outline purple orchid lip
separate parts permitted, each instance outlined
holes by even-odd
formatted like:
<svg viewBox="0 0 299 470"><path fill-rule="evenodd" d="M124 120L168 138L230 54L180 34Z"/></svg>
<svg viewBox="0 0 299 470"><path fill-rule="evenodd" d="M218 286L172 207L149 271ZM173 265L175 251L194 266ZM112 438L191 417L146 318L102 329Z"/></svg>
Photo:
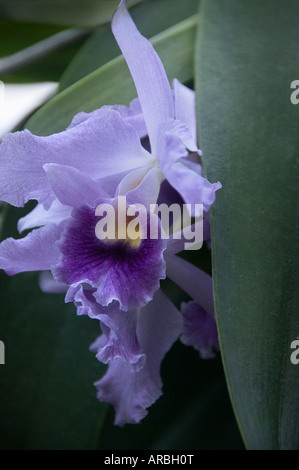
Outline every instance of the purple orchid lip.
<svg viewBox="0 0 299 470"><path fill-rule="evenodd" d="M200 204L187 204L177 203L169 204L163 203L157 204L149 204L149 207L138 203L128 205L126 196L118 196L109 202L101 203L96 207L95 214L99 219L95 227L96 237L100 240L112 243L121 242L129 244L131 248L138 248L142 240L150 238L152 240L167 239L184 239L184 249L189 249L196 250L201 248L203 241L203 206ZM132 196L133 190L130 194L129 200L133 200ZM191 214L196 214L196 217L191 217Z"/></svg>
<svg viewBox="0 0 299 470"><path fill-rule="evenodd" d="M113 202L99 204L96 208L95 214L99 219L95 227L96 238L112 245L110 246L116 246L116 243L123 244L124 249L138 249L143 239L147 238L148 226L151 222L152 219L148 216L147 208L142 205L127 205L126 196L119 196L112 201Z"/></svg>
<svg viewBox="0 0 299 470"><path fill-rule="evenodd" d="M98 239L95 232L95 228L99 218L95 217L95 209L87 205L78 209L74 209L72 216L63 233L58 245L61 255L60 261L52 270L55 279L72 287L86 283L95 289L94 297L100 304L107 306L114 300L118 301L122 310L126 310L144 305L151 299L154 293L159 287L159 281L165 277L165 262L162 254L166 247L166 240L141 240L140 245L136 247L122 240L109 243Z"/></svg>

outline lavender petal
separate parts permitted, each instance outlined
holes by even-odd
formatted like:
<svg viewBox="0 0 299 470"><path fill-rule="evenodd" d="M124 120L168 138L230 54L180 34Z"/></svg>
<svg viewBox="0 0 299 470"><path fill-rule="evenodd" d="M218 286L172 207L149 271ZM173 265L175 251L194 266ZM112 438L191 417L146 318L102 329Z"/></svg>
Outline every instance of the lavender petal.
<svg viewBox="0 0 299 470"><path fill-rule="evenodd" d="M215 319L210 315L196 302L182 303L181 309L183 316L183 332L181 338L182 343L189 346L193 346L197 350L203 359L209 359L215 357L215 353L219 348L218 333Z"/></svg>
<svg viewBox="0 0 299 470"><path fill-rule="evenodd" d="M182 331L182 317L166 296L159 290L152 301L140 311L137 328L137 335L141 348L147 357L144 366L140 371L132 371L129 364L122 359L116 359L110 363L106 375L95 384L98 391L98 398L113 405L115 409L115 424L122 426L127 423L137 423L146 416L148 407L152 405L162 394L162 383L160 375L160 368L162 360Z"/></svg>
<svg viewBox="0 0 299 470"><path fill-rule="evenodd" d="M149 41L140 34L126 8L126 1L122 1L119 7L115 13L112 22L112 31L124 56L134 81L146 124L151 145L152 152L155 156L157 147L157 137L158 127L161 122L174 117L174 109L172 92L162 63L159 57Z"/></svg>
<svg viewBox="0 0 299 470"><path fill-rule="evenodd" d="M35 199L44 204L46 209L49 208L55 197L42 166L48 163L55 163L73 167L94 179L101 178L147 165L151 163L151 156L142 146L137 132L131 125L127 124L118 111L105 107L93 112L82 122L62 132L45 137L35 136L27 130L7 135L0 146L0 199L17 206L23 206L29 199Z"/></svg>
<svg viewBox="0 0 299 470"><path fill-rule="evenodd" d="M49 270L53 264L57 263L59 259L59 252L56 245L57 240L60 238L64 223L60 225L51 224L32 231L24 238L17 240L10 238L3 241L0 245L0 269L5 270L7 274L12 275L22 272L29 271L36 271Z"/></svg>

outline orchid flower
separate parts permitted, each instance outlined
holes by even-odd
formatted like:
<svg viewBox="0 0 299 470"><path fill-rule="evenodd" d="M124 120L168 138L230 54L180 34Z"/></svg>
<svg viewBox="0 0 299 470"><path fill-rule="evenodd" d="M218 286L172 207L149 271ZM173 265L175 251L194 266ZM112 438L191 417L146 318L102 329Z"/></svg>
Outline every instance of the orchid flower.
<svg viewBox="0 0 299 470"><path fill-rule="evenodd" d="M110 268L110 247L103 245L101 255L98 257L98 242L94 236L94 226L89 225L91 234L88 246L93 248L93 252L85 253L87 232L84 231L88 212L93 211L99 202L123 194L140 203L156 202L163 179L176 190L186 203L201 203L207 211L215 198L215 191L220 187L219 183L211 184L201 175L202 171L200 164L188 159L189 151L198 152L195 139L195 116L194 93L176 81L172 93L163 65L149 41L139 33L126 8L126 2L122 1L112 20L112 29L128 64L137 90L139 101L134 101L130 109L123 107L104 107L90 114L78 113L66 131L46 137L33 136L28 130L8 135L0 147L0 198L16 206L21 206L30 199L35 199L40 203L29 215L19 221L19 230L42 227L32 232L24 239L16 241L11 239L4 242L0 249L0 266L10 274L24 271L52 269L56 279L75 288L85 282L97 289L97 300L106 305L113 300L119 301L123 309L135 308L137 300L123 299L123 286L134 282L134 287L139 289L140 307L150 300L164 275L162 261L152 264L148 258L139 264L141 270L138 276L124 274L124 283L119 283L118 277L122 270ZM147 290L135 283L135 277L141 280L140 273L152 271L153 280ZM144 122L150 142L151 154L142 146L140 135L144 130ZM156 250L163 252L162 244L155 244ZM123 263L124 272L128 272L129 264ZM84 235L78 240L82 228Z"/></svg>
<svg viewBox="0 0 299 470"><path fill-rule="evenodd" d="M43 289L50 291L66 290L66 302L74 302L79 315L85 314L101 322L102 334L92 347L100 361L110 364L107 373L96 385L100 399L112 403L116 410L116 424L139 421L145 416L147 408L160 396L162 384L159 372L162 359L173 343L183 334L182 341L197 348L204 357L210 357L214 348L218 345L213 303L211 277L176 255L184 248L177 240L140 238L137 244L128 239L109 242L96 237L97 211L99 204L115 204L119 197L125 196L128 205L141 204L147 209L145 227L151 220L160 227L160 219L149 212L149 206L159 200L171 202L176 198L193 206L201 202L206 213L215 200L215 191L221 187L220 183L211 183L203 177L199 156L201 152L197 147L194 92L175 80L173 90L170 86L163 65L149 41L140 34L129 14L123 0L113 18L112 29L130 70L138 95L128 108L124 106L105 106L93 113L78 113L64 132L44 137L35 136L27 130L7 135L0 146L0 199L16 206L22 206L32 198L38 201L37 207L18 222L19 232L33 228L27 236L18 240L9 237L0 244L0 267L10 275L26 271L51 271L54 279L49 281L43 276ZM166 277L166 272L169 277L190 295L193 303L182 308L182 315L160 289L160 281ZM203 336L194 337L193 322L198 332L204 324ZM146 137L149 142L149 148L143 143Z"/></svg>

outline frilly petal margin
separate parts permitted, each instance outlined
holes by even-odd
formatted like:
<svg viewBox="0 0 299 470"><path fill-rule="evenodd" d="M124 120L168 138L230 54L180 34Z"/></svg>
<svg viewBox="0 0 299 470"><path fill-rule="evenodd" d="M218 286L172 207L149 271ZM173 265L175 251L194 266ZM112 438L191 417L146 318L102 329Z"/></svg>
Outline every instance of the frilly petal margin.
<svg viewBox="0 0 299 470"><path fill-rule="evenodd" d="M57 225L70 217L72 208L68 206L61 204L58 200L54 200L50 208L47 211L42 204L38 204L34 209L25 216L19 219L17 227L20 234L25 230L39 227L53 223Z"/></svg>
<svg viewBox="0 0 299 470"><path fill-rule="evenodd" d="M48 209L55 198L54 194L46 176L43 166L48 163L54 163L73 167L85 174L95 179L131 170L151 163L151 156L142 146L137 132L131 125L126 122L119 112L109 107L105 107L91 113L84 120L62 132L44 137L36 136L27 130L6 135L0 147L0 199L16 206L23 206L29 199L36 199Z"/></svg>
<svg viewBox="0 0 299 470"><path fill-rule="evenodd" d="M180 337L182 343L189 346L193 346L199 353L202 359L208 359L216 357L215 351L219 351L219 344L217 327L215 319L204 310L198 303L193 301L186 303L181 304L181 310L183 317L183 332L181 338Z"/></svg>
<svg viewBox="0 0 299 470"><path fill-rule="evenodd" d="M64 205L75 207L79 207L83 204L93 205L99 197L108 198L109 196L93 179L76 169L69 166L52 163L43 165L43 167L52 188L59 201Z"/></svg>
<svg viewBox="0 0 299 470"><path fill-rule="evenodd" d="M145 360L145 356L141 351L136 332L137 316L137 310L133 310L126 312L120 310L117 302L112 302L109 306L103 307L95 301L92 290L87 290L80 286L76 291L74 298L74 302L77 307L77 315L83 315L87 314L90 318L99 320L102 332L102 334L90 347L91 351L95 352L98 360L106 364L117 358L121 358L130 364L133 370L138 370L143 367Z"/></svg>
<svg viewBox="0 0 299 470"><path fill-rule="evenodd" d="M160 366L165 355L179 336L182 330L182 316L160 289L155 295L152 301L140 310L137 322L137 337L142 350L146 356L144 367L138 371L133 371L129 364L122 359L118 358L110 362L107 372L103 378L95 383L98 393L98 399L113 405L115 409L115 424L121 426L127 423L137 423L146 416L148 407L152 405L161 395L162 383L160 375Z"/></svg>
<svg viewBox="0 0 299 470"><path fill-rule="evenodd" d="M140 138L141 139L147 136L147 132L146 125L144 119L141 107L138 98L134 98L131 102L129 107L122 105L112 105L103 106L102 109L111 109L119 112L127 124L131 125L137 132ZM71 123L68 128L72 128L85 121L89 118L92 113L80 112L74 116Z"/></svg>
<svg viewBox="0 0 299 470"><path fill-rule="evenodd" d="M194 142L197 142L196 121L196 113L195 96L195 92L181 83L176 79L174 79L173 82L174 97L175 113L175 118L182 122L187 126L191 133L194 139Z"/></svg>
<svg viewBox="0 0 299 470"><path fill-rule="evenodd" d="M170 183L181 195L186 203L194 205L197 204L202 204L205 211L209 210L215 200L215 192L222 187L219 182L215 183L211 183L205 178L191 169L182 161L173 164L171 168L169 168L165 174L166 177Z"/></svg>
<svg viewBox="0 0 299 470"><path fill-rule="evenodd" d="M57 263L59 259L59 251L56 245L57 240L59 240L63 229L64 223L63 223L58 226L54 224L50 224L46 226L34 230L25 237L18 240L11 238L4 240L0 245L0 269L3 269L9 275L15 275L15 274L27 271L37 271L50 270L51 266Z"/></svg>
<svg viewBox="0 0 299 470"><path fill-rule="evenodd" d="M194 152L196 149L193 137L186 126L178 121L174 120L169 120L160 125L158 137L158 154L157 158L161 169L165 177L172 186L182 197L185 203L193 205L198 204L203 204L204 211L208 211L215 200L215 191L221 188L221 183L211 183L201 175L201 167L188 159L188 149Z"/></svg>
<svg viewBox="0 0 299 470"><path fill-rule="evenodd" d="M141 139L145 138L148 133L139 100L140 99L136 98L131 101L129 108L123 105L113 105L112 108L118 111L128 124L130 124L137 132L140 138Z"/></svg>
<svg viewBox="0 0 299 470"><path fill-rule="evenodd" d="M131 172L124 178L119 186L117 195L125 195L128 206L129 205L141 204L145 206L147 210L150 210L151 204L156 204L160 191L161 184L164 178L163 174L158 168L154 167L149 169L145 168L136 170Z"/></svg>

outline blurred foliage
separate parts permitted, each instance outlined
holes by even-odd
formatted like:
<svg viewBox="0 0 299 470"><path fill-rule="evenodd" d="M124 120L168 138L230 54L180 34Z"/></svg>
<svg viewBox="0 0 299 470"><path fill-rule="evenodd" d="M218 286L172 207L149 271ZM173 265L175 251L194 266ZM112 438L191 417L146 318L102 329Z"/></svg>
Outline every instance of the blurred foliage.
<svg viewBox="0 0 299 470"><path fill-rule="evenodd" d="M37 135L45 135L64 130L70 123L74 115L81 111L90 112L104 105L122 104L129 105L130 101L137 96L133 81L123 57L119 56L112 60L66 89L53 98L37 112L32 117L25 126ZM176 77L183 82L190 80L193 75L193 67L194 45L197 21L196 15L167 29L152 39L153 44L162 60L170 82Z"/></svg>
<svg viewBox="0 0 299 470"><path fill-rule="evenodd" d="M88 33L79 37L71 43L59 48L49 53L32 63L26 63L17 70L7 74L1 73L1 57L6 57L16 53L36 43L63 31L60 27L48 25L10 22L0 21L0 78L7 83L26 83L44 81L59 81L61 75L64 71L67 65L75 55L86 40Z"/></svg>
<svg viewBox="0 0 299 470"><path fill-rule="evenodd" d="M97 28L83 46L74 59L66 69L60 80L60 90L64 89L119 55L120 51L112 33L110 24ZM131 14L140 31L145 37L150 38L178 23L197 13L198 7L198 0L185 0L184 2L176 0L148 0L144 3L132 8Z"/></svg>
<svg viewBox="0 0 299 470"><path fill-rule="evenodd" d="M119 0L0 0L0 18L24 22L49 24L67 26L92 26L105 23L110 21L113 13L119 4ZM128 7L129 7L144 0L128 0Z"/></svg>
<svg viewBox="0 0 299 470"><path fill-rule="evenodd" d="M37 273L27 273L9 277L1 270L0 275L1 294L0 299L0 336L5 345L6 354L5 365L0 367L0 449L55 449L60 450L83 449L93 449L96 443L96 436L106 412L106 405L97 403L93 382L101 376L105 367L96 361L88 347L100 333L99 325L87 318L76 317L74 305L64 305L64 294L43 294L39 288ZM2 225L1 238L4 239L8 236L17 236L16 227L17 220L32 207L31 203L24 209L11 208L7 205L2 210Z"/></svg>

